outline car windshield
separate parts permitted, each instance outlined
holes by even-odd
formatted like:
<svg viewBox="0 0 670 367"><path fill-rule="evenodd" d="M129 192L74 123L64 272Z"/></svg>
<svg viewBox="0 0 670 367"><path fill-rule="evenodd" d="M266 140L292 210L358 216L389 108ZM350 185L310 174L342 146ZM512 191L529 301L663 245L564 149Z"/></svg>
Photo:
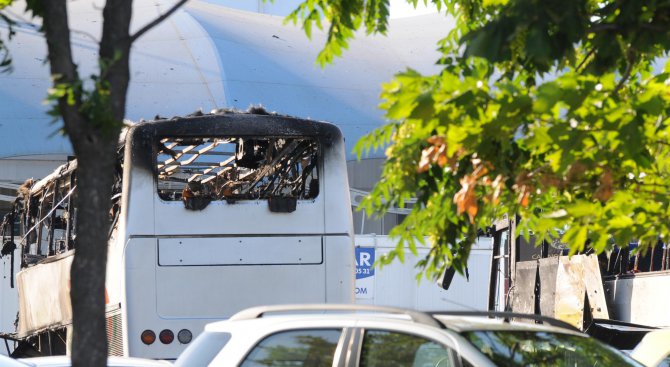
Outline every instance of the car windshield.
<svg viewBox="0 0 670 367"><path fill-rule="evenodd" d="M548 332L530 331L490 330L486 331L471 331L462 333L471 343L497 365L502 366L569 366L574 367L617 366L641 366L631 358L618 351L591 338L574 335Z"/></svg>
<svg viewBox="0 0 670 367"><path fill-rule="evenodd" d="M200 336L196 338L194 342L188 346L175 362L175 367L207 366L214 358L228 342L231 338L231 334L220 332L209 332L205 331Z"/></svg>

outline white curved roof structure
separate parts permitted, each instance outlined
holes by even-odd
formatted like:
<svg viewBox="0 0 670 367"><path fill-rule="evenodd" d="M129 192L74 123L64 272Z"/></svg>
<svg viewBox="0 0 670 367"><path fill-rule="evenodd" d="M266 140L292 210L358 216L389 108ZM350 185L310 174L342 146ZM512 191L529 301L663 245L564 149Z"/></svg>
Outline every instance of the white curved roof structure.
<svg viewBox="0 0 670 367"><path fill-rule="evenodd" d="M390 80L393 74L408 66L428 73L439 55L433 51L437 40L447 32L448 20L438 14L392 20L389 37L358 37L341 59L323 69L314 64L316 56L323 44L324 33L317 33L310 42L299 27L284 24L281 17L236 10L204 1L192 1L159 26L145 35L134 45L131 61L131 83L128 97L127 118L131 120L150 119L157 114L164 116L186 114L198 109L207 110L224 107L246 108L252 104L261 104L268 109L279 113L330 121L341 126L350 149L360 136L383 123L382 112L377 109L381 83ZM19 23L17 35L9 42L14 63L14 72L0 75L0 158L23 156L69 154L72 150L66 138L53 135L60 123L51 124L43 101L50 83L44 39L35 27L28 24L29 18L15 7L10 10ZM95 69L97 52L96 44L101 28L100 10L104 4L102 0L69 2L74 51L81 75L91 74ZM165 11L174 0L136 0L133 18L133 28L137 29Z"/></svg>

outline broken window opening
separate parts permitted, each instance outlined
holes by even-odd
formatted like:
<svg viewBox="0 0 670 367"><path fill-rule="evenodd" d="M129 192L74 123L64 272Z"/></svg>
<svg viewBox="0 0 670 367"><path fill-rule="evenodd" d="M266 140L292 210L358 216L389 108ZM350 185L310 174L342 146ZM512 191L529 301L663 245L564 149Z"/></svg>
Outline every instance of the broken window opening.
<svg viewBox="0 0 670 367"><path fill-rule="evenodd" d="M318 177L319 145L315 139L309 138L263 137L218 137L192 138L170 137L159 140L156 155L158 190L159 198L168 201L183 201L187 209L198 210L204 209L210 202L224 200L230 203L242 200L264 200L285 201L310 200L316 198L319 192ZM280 209L275 211L293 211Z"/></svg>
<svg viewBox="0 0 670 367"><path fill-rule="evenodd" d="M76 194L76 181L72 172L70 174L55 179L36 192L25 192L21 200L23 207L18 210L21 220L22 239L21 243L23 247L22 256L22 267L35 264L48 257L58 255L74 248L74 210L73 205Z"/></svg>

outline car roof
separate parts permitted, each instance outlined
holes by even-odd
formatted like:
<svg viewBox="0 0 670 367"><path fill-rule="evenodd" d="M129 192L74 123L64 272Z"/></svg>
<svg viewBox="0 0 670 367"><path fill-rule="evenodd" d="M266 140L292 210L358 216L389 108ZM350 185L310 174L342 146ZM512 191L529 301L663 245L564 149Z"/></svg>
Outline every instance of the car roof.
<svg viewBox="0 0 670 367"><path fill-rule="evenodd" d="M288 305L256 307L244 310L234 315L228 320L209 324L205 327L205 331L216 332L226 332L243 325L247 328L258 328L262 327L275 328L290 324L292 328L308 327L349 326L354 325L364 327L366 323L371 323L390 322L396 325L402 324L406 325L413 324L459 332L497 330L565 333L583 336L578 330L561 321L539 316L508 313L482 312L458 312L442 314L441 313L423 312L398 308L363 305L326 305L316 304L314 305ZM555 326L516 321L520 317L528 317L549 322ZM503 317L489 318L493 315L512 315Z"/></svg>
<svg viewBox="0 0 670 367"><path fill-rule="evenodd" d="M470 316L448 315L433 315L447 328L458 332L483 331L496 331L500 330L509 331L521 331L542 332L563 333L584 336L584 334L568 328L549 325L539 324L515 320L510 321L502 318L494 318Z"/></svg>
<svg viewBox="0 0 670 367"><path fill-rule="evenodd" d="M4 355L0 355L0 365L4 367L23 367L30 366L18 360L17 360Z"/></svg>
<svg viewBox="0 0 670 367"><path fill-rule="evenodd" d="M138 358L124 357L118 357L112 356L108 358L108 367L157 367L161 366L163 367L173 365L169 362ZM19 366L44 367L67 367L71 366L71 358L68 356L50 356L46 357L40 357L21 359L18 361L26 363Z"/></svg>

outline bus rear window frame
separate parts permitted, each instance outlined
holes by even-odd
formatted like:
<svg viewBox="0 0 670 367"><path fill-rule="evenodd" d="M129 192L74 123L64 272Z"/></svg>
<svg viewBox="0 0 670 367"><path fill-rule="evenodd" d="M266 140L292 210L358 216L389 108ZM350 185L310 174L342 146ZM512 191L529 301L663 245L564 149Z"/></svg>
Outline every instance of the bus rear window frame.
<svg viewBox="0 0 670 367"><path fill-rule="evenodd" d="M274 139L311 140L316 144L316 152L317 160L315 170L318 183L318 190L315 196L307 198L295 198L297 202L313 202L321 195L322 187L322 182L324 175L324 151L325 153L324 144L320 136L308 135L234 135L197 135L161 134L154 137L153 149L151 151L152 172L154 185L154 191L161 202L168 203L183 201L181 197L173 199L165 198L160 192L159 185L160 181L158 163L159 165L159 155L164 154L159 150L165 139L266 139L270 140ZM211 199L212 202L232 204L243 202L248 202L269 201L270 197L252 198L241 198L237 197L232 199ZM281 196L272 197L273 198L281 199ZM236 143L227 143L231 145Z"/></svg>

